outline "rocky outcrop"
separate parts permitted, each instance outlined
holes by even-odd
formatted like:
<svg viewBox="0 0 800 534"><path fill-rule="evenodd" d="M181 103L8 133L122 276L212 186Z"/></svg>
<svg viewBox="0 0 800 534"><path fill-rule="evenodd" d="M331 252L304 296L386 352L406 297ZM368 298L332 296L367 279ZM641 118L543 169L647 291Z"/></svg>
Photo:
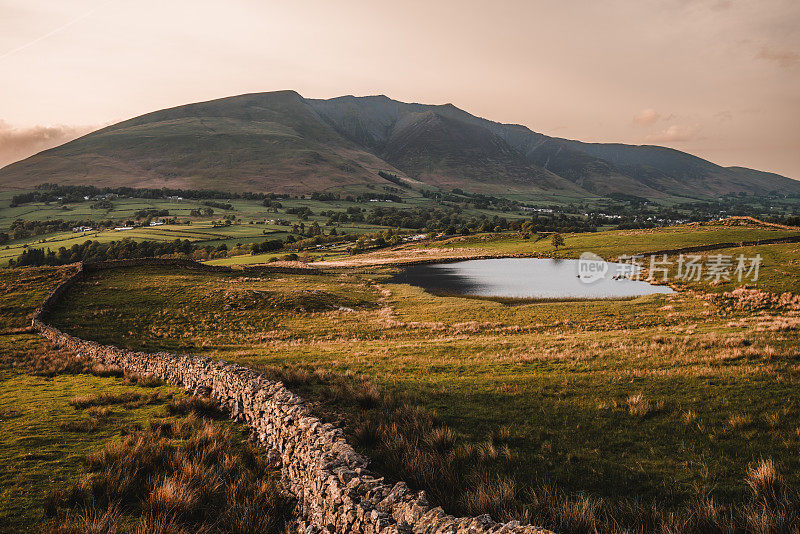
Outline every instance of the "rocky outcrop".
<svg viewBox="0 0 800 534"><path fill-rule="evenodd" d="M456 518L429 504L423 492L411 491L403 481L391 485L367 469L368 461L347 443L342 430L315 417L304 400L287 389L282 383L267 379L264 375L240 365L198 356L138 352L79 339L46 323L48 313L64 294L90 270L145 264L160 265L164 263L139 260L82 266L47 297L33 317L33 327L51 341L104 364L118 366L129 372L151 373L168 382L193 392L212 396L230 409L231 416L247 423L258 441L266 447L281 466L282 480L286 488L296 496L301 531L308 533L324 532L349 533L541 533L547 531L531 526L522 526L518 522L498 523L487 516ZM209 267L192 262L182 266L205 269Z"/></svg>

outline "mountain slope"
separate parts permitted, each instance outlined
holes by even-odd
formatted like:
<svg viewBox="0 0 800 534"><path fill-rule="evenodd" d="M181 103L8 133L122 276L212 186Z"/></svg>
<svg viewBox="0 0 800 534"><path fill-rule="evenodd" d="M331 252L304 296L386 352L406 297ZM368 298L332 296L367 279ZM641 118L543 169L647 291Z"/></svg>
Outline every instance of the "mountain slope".
<svg viewBox="0 0 800 534"><path fill-rule="evenodd" d="M675 196L706 198L726 193L800 193L800 182L770 173L741 168L725 168L689 154L663 147L588 143L546 136L519 125L503 124L476 117L452 105L428 105L398 102L385 96L358 97L348 96L325 100L305 99L293 90L237 96L166 109L125 121L0 169L0 186L25 187L42 182L149 187L209 188L236 191L257 191L300 194L329 189L363 189L388 184L376 174L380 169L423 182L430 187L461 188L486 193L537 196L553 194L578 198L621 192L652 198Z"/></svg>
<svg viewBox="0 0 800 534"><path fill-rule="evenodd" d="M0 182L9 184L12 180L22 183L52 182L159 187L211 188L236 191L268 191L300 193L340 186L371 184L378 170L401 172L341 136L324 124L297 93L287 91L242 96L182 106L147 114L103 129L0 170Z"/></svg>

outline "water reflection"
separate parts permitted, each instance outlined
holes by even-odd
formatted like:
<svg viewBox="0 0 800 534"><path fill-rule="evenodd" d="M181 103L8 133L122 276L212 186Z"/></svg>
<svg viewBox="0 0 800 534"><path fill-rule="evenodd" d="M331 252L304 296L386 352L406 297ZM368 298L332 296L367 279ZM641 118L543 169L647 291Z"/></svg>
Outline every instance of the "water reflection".
<svg viewBox="0 0 800 534"><path fill-rule="evenodd" d="M673 293L672 289L665 286L656 286L643 281L606 277L587 283L578 276L578 260L519 258L497 258L449 263L409 266L393 277L393 282L411 284L435 293L456 294L465 296L544 299L579 299L626 298L659 293ZM610 264L609 273L615 272L618 264Z"/></svg>

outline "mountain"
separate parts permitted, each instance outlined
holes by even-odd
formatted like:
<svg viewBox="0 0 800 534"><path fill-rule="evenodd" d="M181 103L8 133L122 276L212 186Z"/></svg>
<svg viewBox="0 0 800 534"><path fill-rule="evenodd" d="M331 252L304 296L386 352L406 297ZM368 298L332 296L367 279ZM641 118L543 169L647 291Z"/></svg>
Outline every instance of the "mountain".
<svg viewBox="0 0 800 534"><path fill-rule="evenodd" d="M726 168L683 152L663 147L589 143L546 136L519 125L503 124L476 117L450 104L432 105L399 102L383 96L306 99L292 90L238 96L170 108L124 121L0 169L0 187L27 187L44 182L106 186L193 188L301 194L328 189L361 190L389 184L377 171L391 172L416 188L460 188L483 193L582 198L620 192L651 198L674 196L706 198L728 193L800 193L800 182L779 175L737 167Z"/></svg>

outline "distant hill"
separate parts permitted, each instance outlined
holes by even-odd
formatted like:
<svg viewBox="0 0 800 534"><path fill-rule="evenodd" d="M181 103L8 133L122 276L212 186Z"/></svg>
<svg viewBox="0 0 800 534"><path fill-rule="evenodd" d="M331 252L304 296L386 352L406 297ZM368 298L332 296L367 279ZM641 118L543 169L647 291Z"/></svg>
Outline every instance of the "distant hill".
<svg viewBox="0 0 800 534"><path fill-rule="evenodd" d="M355 190L390 184L378 172L390 172L418 189L436 187L447 189L458 187L476 192L533 196L546 194L578 198L621 192L650 198L681 196L705 198L727 193L800 193L800 182L782 176L738 167L725 168L686 153L662 147L588 143L545 136L523 126L503 124L476 117L451 105L428 105L399 102L384 96L359 97L347 96L325 100L305 99L293 90L239 96L186 105L150 113L108 127L0 169L0 186L25 187L46 182L108 186L206 188L244 192L306 193L330 189Z"/></svg>

